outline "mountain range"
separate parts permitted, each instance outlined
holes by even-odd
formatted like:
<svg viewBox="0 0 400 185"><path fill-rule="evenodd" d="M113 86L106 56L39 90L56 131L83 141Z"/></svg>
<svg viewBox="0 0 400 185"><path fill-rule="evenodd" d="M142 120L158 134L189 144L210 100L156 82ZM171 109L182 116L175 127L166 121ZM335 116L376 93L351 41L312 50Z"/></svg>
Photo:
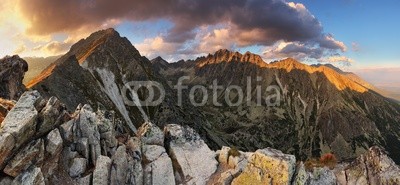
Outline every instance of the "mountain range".
<svg viewBox="0 0 400 185"><path fill-rule="evenodd" d="M107 29L96 32L74 44L68 53L58 59L27 84L27 88L37 90L44 98L57 97L71 112L80 104L89 104L95 109L114 110L117 119L125 129L134 132L146 121L150 121L162 128L170 122L193 127L211 148L216 150L226 145L247 151L254 151L260 148L271 147L290 153L303 160L330 152L334 153L341 160L353 159L375 144L385 148L396 162L400 163L400 105L395 101L385 97L377 90L353 74L344 72L327 65L310 66L290 58L266 64L260 56L247 52L243 54L223 49L209 55L192 60L169 63L160 57L150 60L143 56L128 40L112 29ZM129 106L125 104L123 90L126 83L133 81L148 81L156 81L165 87L165 97L163 102L156 106ZM239 86L251 101L232 106L224 103L226 88L215 93L208 91L209 98L215 96L220 105L216 106L212 104L213 99L209 99L204 106L196 106L189 101L191 94L189 89L197 85L210 86L215 79L222 87ZM272 85L280 88L281 100L277 106L257 105L258 88L265 89ZM177 91L174 87L182 76L187 76L189 80L182 82L189 88L182 91L182 104L178 105ZM233 101L240 99L239 93L231 93L228 98ZM140 99L145 99L148 95L145 90L137 93ZM201 100L204 94L195 92L193 99ZM248 80L253 82L248 88Z"/></svg>

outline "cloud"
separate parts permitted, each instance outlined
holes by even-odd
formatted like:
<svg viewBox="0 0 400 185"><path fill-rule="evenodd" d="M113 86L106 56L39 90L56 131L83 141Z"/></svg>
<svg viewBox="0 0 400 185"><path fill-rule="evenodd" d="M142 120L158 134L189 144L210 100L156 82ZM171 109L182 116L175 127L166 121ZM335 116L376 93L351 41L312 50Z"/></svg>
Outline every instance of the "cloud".
<svg viewBox="0 0 400 185"><path fill-rule="evenodd" d="M312 59L320 59L324 56L325 52L324 49L323 49L319 47L298 42L288 42L280 41L278 42L272 46L268 47L265 48L263 53L265 58L275 60L275 59L291 57L299 60Z"/></svg>
<svg viewBox="0 0 400 185"><path fill-rule="evenodd" d="M361 51L360 50L360 45L358 43L354 42L352 42L352 51L357 52Z"/></svg>
<svg viewBox="0 0 400 185"><path fill-rule="evenodd" d="M26 46L22 44L20 45L14 50L14 54L19 54L23 53L26 49Z"/></svg>
<svg viewBox="0 0 400 185"><path fill-rule="evenodd" d="M317 40L319 44L319 46L325 48L335 50L339 49L340 50L343 52L347 51L347 47L346 46L343 42L335 40L332 35L326 35Z"/></svg>
<svg viewBox="0 0 400 185"><path fill-rule="evenodd" d="M206 32L200 32L198 36L199 40L199 43L195 49L195 51L199 51L201 53L212 53L220 49L229 48L233 48L234 46L234 40L232 40L229 32L230 30L226 28L222 28L220 29L215 29L209 32L205 31Z"/></svg>
<svg viewBox="0 0 400 185"><path fill-rule="evenodd" d="M239 44L243 46L255 44L266 45L270 45L279 40L291 41L306 41L313 40L320 43L321 47L336 48L343 48L342 43L337 42L330 36L323 33L323 28L321 24L306 8L303 4L290 2L289 3L282 0L188 0L184 1L164 0L121 0L117 2L105 0L87 1L75 0L65 1L43 0L18 0L18 6L20 11L26 19L30 22L29 33L41 35L63 32L72 32L83 27L100 27L111 20L119 20L142 21L161 19L169 20L175 25L164 38L168 42L183 43L188 40L194 39L196 35L195 29L205 25L213 25L225 23L230 25L231 32L230 36L237 38Z"/></svg>
<svg viewBox="0 0 400 185"><path fill-rule="evenodd" d="M163 37L159 36L152 38L148 38L143 41L143 43L137 44L135 45L142 55L144 55L151 59L156 57L160 55L164 57L171 55L175 53L178 47L176 44L169 43L164 41Z"/></svg>
<svg viewBox="0 0 400 185"><path fill-rule="evenodd" d="M323 63L339 63L345 66L349 66L356 61L354 61L354 60L345 56L342 56L338 55L336 56L332 56L321 58L319 61Z"/></svg>
<svg viewBox="0 0 400 185"><path fill-rule="evenodd" d="M56 41L52 41L44 45L40 45L33 48L34 51L41 51L46 53L49 55L57 55L66 53L70 48L73 43L69 42L67 40L63 42Z"/></svg>

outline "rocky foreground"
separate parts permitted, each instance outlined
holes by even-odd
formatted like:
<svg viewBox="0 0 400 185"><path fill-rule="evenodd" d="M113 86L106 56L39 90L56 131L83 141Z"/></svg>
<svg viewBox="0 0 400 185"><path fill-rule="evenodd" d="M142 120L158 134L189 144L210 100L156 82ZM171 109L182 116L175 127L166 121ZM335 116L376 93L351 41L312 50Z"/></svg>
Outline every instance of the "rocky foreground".
<svg viewBox="0 0 400 185"><path fill-rule="evenodd" d="M372 147L364 154L358 157L354 162L347 164L338 164L333 170L326 167L316 167L308 169L293 156L271 148L260 149L254 152L246 152L238 151L233 148L225 147L218 151L212 151L194 130L188 127L175 124L166 125L164 131L150 123L144 123L138 130L136 137L125 133L124 128L114 118L114 113L106 110L94 110L88 105L78 106L75 112L71 114L67 112L65 107L57 98L53 97L48 100L43 99L37 91L28 91L23 94L19 100L7 115L1 125L0 136L0 185L17 184L31 185L48 184L160 184L400 184L400 169L379 147Z"/></svg>

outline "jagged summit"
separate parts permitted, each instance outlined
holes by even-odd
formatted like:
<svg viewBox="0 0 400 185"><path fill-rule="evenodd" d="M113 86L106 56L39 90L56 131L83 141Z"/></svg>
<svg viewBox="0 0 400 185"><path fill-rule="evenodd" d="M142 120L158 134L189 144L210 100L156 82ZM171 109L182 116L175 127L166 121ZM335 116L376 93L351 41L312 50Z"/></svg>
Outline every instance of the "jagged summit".
<svg viewBox="0 0 400 185"><path fill-rule="evenodd" d="M243 62L252 63L261 66L265 66L266 64L259 55L254 54L248 51L244 54L242 54L236 51L236 52L231 51L226 49L221 49L212 54L210 54L206 57L202 57L197 59L197 65L201 67L202 66L209 64L216 64L224 62Z"/></svg>

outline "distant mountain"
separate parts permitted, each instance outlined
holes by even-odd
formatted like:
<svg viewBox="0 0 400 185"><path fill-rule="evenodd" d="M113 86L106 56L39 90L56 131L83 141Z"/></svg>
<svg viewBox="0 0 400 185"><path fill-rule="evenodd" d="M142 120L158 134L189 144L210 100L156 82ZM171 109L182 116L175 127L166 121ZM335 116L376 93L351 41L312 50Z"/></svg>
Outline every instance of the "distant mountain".
<svg viewBox="0 0 400 185"><path fill-rule="evenodd" d="M28 63L29 68L25 75L23 82L25 84L26 84L35 77L41 73L44 69L50 65L59 58L62 56L50 56L48 57L26 57L22 58Z"/></svg>
<svg viewBox="0 0 400 185"><path fill-rule="evenodd" d="M384 97L329 66L309 66L292 59L287 59L268 64L264 62L260 56L248 52L244 54L227 50L220 50L213 54L192 60L169 63L159 57L151 61L141 55L126 38L121 37L113 28L97 32L73 45L70 51L44 70L40 75L28 83L28 87L38 90L45 97L57 96L72 111L79 103L87 103L96 108L104 108L115 111L119 122L133 132L147 119L161 127L170 123L188 125L197 130L211 148L218 149L222 146L234 146L245 151L253 151L260 148L273 147L295 155L303 159L329 152L334 152L340 160L350 159L365 151L371 146L376 145L384 147L395 161L400 162L400 105ZM166 93L164 102L157 106L138 107L125 105L121 92L126 82L154 80L164 86ZM264 90L271 85L277 87L282 99L278 105L270 107L264 100L257 106L258 89ZM191 93L190 88L200 84L208 89L215 79L223 88L216 91L207 90L208 99L204 106L196 106L189 101L191 96L199 103L205 95L201 92ZM177 90L173 88L182 75L190 78L182 82L189 87L182 91L182 106L178 106ZM251 101L244 101L234 106L228 106L226 99L236 103L241 98ZM231 89L229 95L226 87L242 88L243 96ZM149 95L145 91L140 91L137 95L142 100ZM262 91L263 97L272 93ZM217 101L221 105L213 105L212 101ZM247 85L250 79L252 83Z"/></svg>
<svg viewBox="0 0 400 185"><path fill-rule="evenodd" d="M400 101L400 93L394 93L400 90L395 91L397 90L390 91L392 90L389 88L377 87L368 82L364 80L360 77L354 73L350 72L345 72L331 64L317 64L315 65L311 65L317 67L321 66L325 66L333 69L339 73L346 76L346 77L363 86L368 89L376 92L386 97L393 99L397 101Z"/></svg>
<svg viewBox="0 0 400 185"><path fill-rule="evenodd" d="M220 50L206 57L201 57L194 61L180 62L180 65L171 64L169 69L159 72L172 81L184 75L191 76L189 86L200 85L210 85L216 78L223 86L236 85L245 90L244 94L248 94L246 86L247 79L249 75L254 83L257 77L261 77L260 84L263 90L270 85L278 85L281 90L283 101L279 107L273 107L248 105L244 103L236 107L230 107L225 105L218 107L211 105L199 108L206 117L211 126L210 135L217 135L220 140L247 150L253 150L266 146L272 146L297 155L304 158L332 151L342 159L351 158L373 144L384 146L390 151L392 156L398 156L400 125L400 108L398 104L374 92L348 76L349 74L327 66L309 66L292 59L287 59L268 64L259 60L259 56L250 53L242 54L225 50ZM251 90L252 101L256 99L256 88L253 83ZM218 94L219 103L224 101L223 91ZM236 94L233 99L240 97ZM244 60L248 57L252 60Z"/></svg>

